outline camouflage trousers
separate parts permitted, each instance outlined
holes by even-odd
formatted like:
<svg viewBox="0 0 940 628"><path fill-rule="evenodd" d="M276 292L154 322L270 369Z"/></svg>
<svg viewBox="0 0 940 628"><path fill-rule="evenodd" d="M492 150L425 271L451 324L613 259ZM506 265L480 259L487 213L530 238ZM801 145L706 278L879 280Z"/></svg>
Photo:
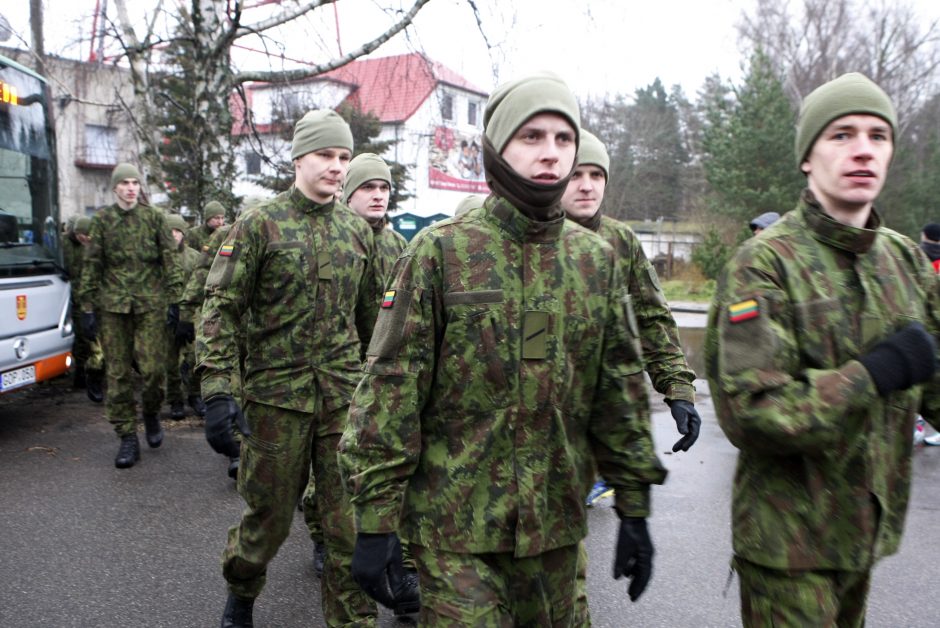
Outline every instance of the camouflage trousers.
<svg viewBox="0 0 940 628"><path fill-rule="evenodd" d="M73 357L77 365L84 365L87 370L98 371L104 371L104 366L103 352L99 339L92 342L88 340L83 331L81 325L81 310L73 305L72 316L74 338L72 350Z"/></svg>
<svg viewBox="0 0 940 628"><path fill-rule="evenodd" d="M264 587L267 566L289 533L297 501L305 487L310 474L311 456L315 473L320 517L327 553L321 585L321 604L327 626L374 626L377 618L376 604L360 589L351 576L351 562L355 539L355 526L352 507L342 485L336 453L341 434L321 434L317 425L335 425L339 417L343 421L349 406L342 406L319 422L317 414L302 413L248 401L243 411L253 434L242 441L238 489L247 506L240 523L229 530L228 542L222 556L222 570L230 590L240 597L254 599Z"/></svg>
<svg viewBox="0 0 940 628"><path fill-rule="evenodd" d="M732 564L740 577L741 609L742 623L745 628L754 628L770 626L785 628L860 628L864 626L871 572L854 572L827 570L809 571L789 571L772 569L757 565L736 556Z"/></svg>
<svg viewBox="0 0 940 628"><path fill-rule="evenodd" d="M169 404L181 403L188 397L201 395L199 378L194 377L192 371L195 360L195 354L194 343L188 343L182 346L176 342L175 330L167 328L166 355L166 400Z"/></svg>
<svg viewBox="0 0 940 628"><path fill-rule="evenodd" d="M585 543L583 540L578 544L578 557L576 587L575 612L575 625L579 627L586 627L591 625L587 593L587 572L588 556Z"/></svg>
<svg viewBox="0 0 940 628"><path fill-rule="evenodd" d="M147 312L126 314L107 312L100 312L100 338L106 363L107 379L106 415L119 436L136 434L136 414L132 373L132 363L136 360L143 381L142 398L142 410L144 414L157 414L160 410L163 398L165 338L165 315L161 309Z"/></svg>
<svg viewBox="0 0 940 628"><path fill-rule="evenodd" d="M511 553L459 554L411 544L411 551L418 568L421 593L420 625L424 627L446 627L469 626L484 628L510 628L514 626L567 627L577 626L575 613L576 579L578 563L578 545L564 546L533 557L516 558Z"/></svg>

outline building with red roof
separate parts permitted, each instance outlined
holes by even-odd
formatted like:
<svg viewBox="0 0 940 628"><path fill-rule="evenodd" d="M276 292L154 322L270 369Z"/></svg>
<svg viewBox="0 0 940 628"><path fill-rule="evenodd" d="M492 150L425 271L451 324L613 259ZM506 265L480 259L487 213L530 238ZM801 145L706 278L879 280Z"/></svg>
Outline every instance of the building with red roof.
<svg viewBox="0 0 940 628"><path fill-rule="evenodd" d="M469 193L488 194L482 171L482 120L487 93L455 72L419 53L359 60L315 77L285 84L256 83L246 86L246 99L254 124L254 132L247 123L243 104L235 101L233 134L252 135L270 143L274 150L286 153L289 147L278 137L274 112L320 108L336 108L346 103L377 117L383 126L378 141L395 141L384 157L411 167L410 197L397 210L421 216L443 213L452 214L459 201ZM264 167L254 150L248 147L243 164L247 180ZM253 190L245 188L236 193L251 194Z"/></svg>

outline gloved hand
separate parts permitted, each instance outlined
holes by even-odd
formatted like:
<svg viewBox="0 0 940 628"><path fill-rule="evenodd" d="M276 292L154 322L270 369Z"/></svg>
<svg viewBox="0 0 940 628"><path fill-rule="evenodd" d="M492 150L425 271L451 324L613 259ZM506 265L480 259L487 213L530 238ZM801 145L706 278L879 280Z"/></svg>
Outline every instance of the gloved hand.
<svg viewBox="0 0 940 628"><path fill-rule="evenodd" d="M206 402L207 407L205 417L205 432L207 440L214 451L232 458L239 456L240 452L240 443L232 436L232 425L234 421L244 436L250 436L251 432L238 405L231 395L215 395Z"/></svg>
<svg viewBox="0 0 940 628"><path fill-rule="evenodd" d="M622 517L618 537L613 572L614 580L626 575L631 581L628 591L631 602L636 601L644 591L651 577L652 571L652 557L654 552L652 542L648 532L645 518L637 517Z"/></svg>
<svg viewBox="0 0 940 628"><path fill-rule="evenodd" d="M98 332L98 328L96 316L94 312L85 312L81 314L81 324L83 332L88 341L93 342L97 339Z"/></svg>
<svg viewBox="0 0 940 628"><path fill-rule="evenodd" d="M915 385L929 380L937 369L936 354L937 349L935 340L919 322L914 322L875 345L870 352L857 358L868 371L880 395L885 396L897 390L905 390Z"/></svg>
<svg viewBox="0 0 940 628"><path fill-rule="evenodd" d="M417 612L420 607L420 594L414 583L406 580L399 537L394 533L365 533L359 532L357 536L351 564L352 577L368 595L383 605L400 614Z"/></svg>
<svg viewBox="0 0 940 628"><path fill-rule="evenodd" d="M195 331L193 322L180 320L176 326L175 333L175 341L177 345L184 345L194 341L195 339Z"/></svg>
<svg viewBox="0 0 940 628"><path fill-rule="evenodd" d="M180 320L180 312L179 305L174 303L167 306L166 321L166 326L171 329L175 330Z"/></svg>
<svg viewBox="0 0 940 628"><path fill-rule="evenodd" d="M670 407L671 413L677 425L678 433L685 435L673 445L672 451L676 452L680 450L684 451L688 451L697 440L699 435L701 423L701 418L698 413L693 404L684 400L668 400L667 403Z"/></svg>

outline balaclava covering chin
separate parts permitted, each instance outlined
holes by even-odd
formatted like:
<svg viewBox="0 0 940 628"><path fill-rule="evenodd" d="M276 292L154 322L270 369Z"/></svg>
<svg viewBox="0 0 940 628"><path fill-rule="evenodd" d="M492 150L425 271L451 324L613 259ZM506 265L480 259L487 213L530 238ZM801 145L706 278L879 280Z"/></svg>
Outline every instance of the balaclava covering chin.
<svg viewBox="0 0 940 628"><path fill-rule="evenodd" d="M554 113L565 117L573 127L577 139L580 134L580 114L576 99L562 79L552 73L541 73L504 84L497 88L488 100L484 116L483 156L487 183L495 194L504 198L529 218L540 221L554 220L564 215L560 202L566 188L572 172L553 184L541 184L519 175L500 155L517 130L533 116L543 113Z"/></svg>

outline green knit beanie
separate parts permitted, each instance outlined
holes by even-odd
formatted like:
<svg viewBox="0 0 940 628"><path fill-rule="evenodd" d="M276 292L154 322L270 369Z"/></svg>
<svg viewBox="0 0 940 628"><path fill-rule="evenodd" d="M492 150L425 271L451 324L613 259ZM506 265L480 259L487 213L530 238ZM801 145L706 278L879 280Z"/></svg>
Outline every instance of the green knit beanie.
<svg viewBox="0 0 940 628"><path fill-rule="evenodd" d="M805 161L817 138L827 125L837 118L852 114L869 114L882 118L891 125L893 142L897 136L897 119L895 109L889 96L876 84L860 73L847 73L818 87L804 98L798 119L796 133L795 151L798 168Z"/></svg>
<svg viewBox="0 0 940 628"><path fill-rule="evenodd" d="M582 129L581 132L581 139L577 155L577 165L594 165L600 167L603 171L605 176L605 180L609 179L609 169L610 159L605 146L594 134Z"/></svg>
<svg viewBox="0 0 940 628"><path fill-rule="evenodd" d="M544 72L506 83L496 88L487 103L484 115L484 134L500 154L518 128L533 116L540 113L557 113L567 118L577 135L580 127L580 115L578 103L567 84L555 74Z"/></svg>
<svg viewBox="0 0 940 628"><path fill-rule="evenodd" d="M455 209L455 216L459 216L473 209L483 207L486 197L481 195L471 194L462 199Z"/></svg>
<svg viewBox="0 0 940 628"><path fill-rule="evenodd" d="M73 227L73 231L78 234L88 234L90 229L91 221L91 217L82 217L77 219Z"/></svg>
<svg viewBox="0 0 940 628"><path fill-rule="evenodd" d="M178 230L184 233L188 231L189 227L188 223L180 215L169 213L165 215L165 219L168 226L172 229Z"/></svg>
<svg viewBox="0 0 940 628"><path fill-rule="evenodd" d="M111 185L112 189L120 182L126 179L136 179L142 183L142 179L139 171L134 165L127 163L119 163L113 170L111 176Z"/></svg>
<svg viewBox="0 0 940 628"><path fill-rule="evenodd" d="M343 200L346 204L355 191L368 182L374 180L381 180L387 182L391 188L392 182L390 169L384 160L374 153L364 153L357 156L350 161L343 189Z"/></svg>
<svg viewBox="0 0 940 628"><path fill-rule="evenodd" d="M206 204L203 210L203 219L206 221L216 216L225 216L226 210L224 206L219 202L213 199Z"/></svg>
<svg viewBox="0 0 940 628"><path fill-rule="evenodd" d="M349 125L335 111L327 109L319 109L308 112L296 123L292 143L291 160L295 159L313 151L328 148L344 148L353 151L353 137Z"/></svg>

